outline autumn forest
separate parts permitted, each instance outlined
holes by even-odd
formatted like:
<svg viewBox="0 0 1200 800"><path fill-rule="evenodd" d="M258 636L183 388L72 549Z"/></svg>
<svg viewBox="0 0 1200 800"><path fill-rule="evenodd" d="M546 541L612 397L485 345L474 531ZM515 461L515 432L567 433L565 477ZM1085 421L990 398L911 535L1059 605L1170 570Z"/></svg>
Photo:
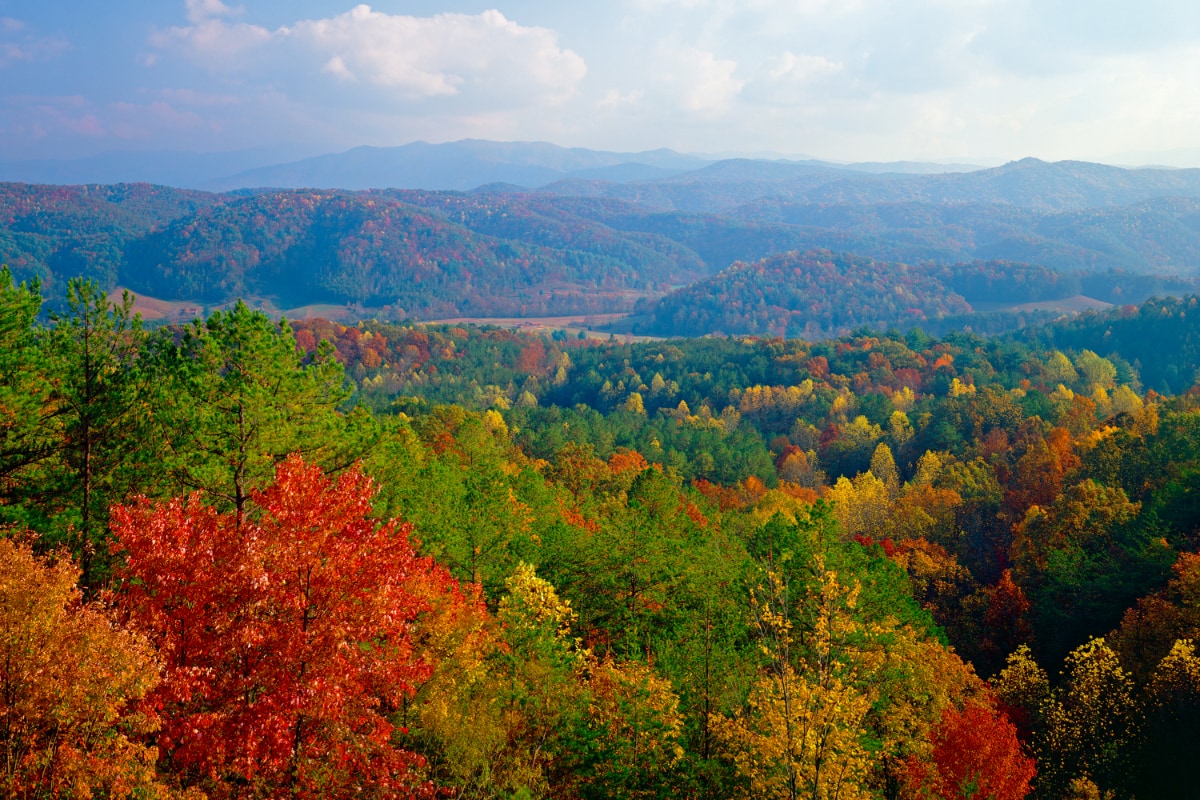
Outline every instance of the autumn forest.
<svg viewBox="0 0 1200 800"><path fill-rule="evenodd" d="M9 797L910 798L1162 798L1183 796L1197 780L1200 601L1200 395L1192 388L1200 331L1198 299L1169 299L1086 314L1000 336L861 328L834 339L716 338L631 342L470 326L275 320L240 303L190 323L151 327L92 281L72 279L55 309L44 309L41 286L1 271L0 294L0 792Z"/></svg>

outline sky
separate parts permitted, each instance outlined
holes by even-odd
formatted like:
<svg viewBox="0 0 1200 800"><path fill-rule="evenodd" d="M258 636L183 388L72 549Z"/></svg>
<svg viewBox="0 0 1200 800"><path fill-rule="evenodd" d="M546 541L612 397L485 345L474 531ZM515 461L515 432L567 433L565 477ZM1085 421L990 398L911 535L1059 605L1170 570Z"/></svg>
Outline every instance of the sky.
<svg viewBox="0 0 1200 800"><path fill-rule="evenodd" d="M0 0L0 159L71 158L111 151L227 151L258 147L326 152L357 146L476 138L631 151L666 148L695 153L780 154L843 161L921 160L991 164L1022 157L1200 165L1200 5L1191 0L802 0L442 0L379 0L371 5L321 0L223 2L219 0Z"/></svg>

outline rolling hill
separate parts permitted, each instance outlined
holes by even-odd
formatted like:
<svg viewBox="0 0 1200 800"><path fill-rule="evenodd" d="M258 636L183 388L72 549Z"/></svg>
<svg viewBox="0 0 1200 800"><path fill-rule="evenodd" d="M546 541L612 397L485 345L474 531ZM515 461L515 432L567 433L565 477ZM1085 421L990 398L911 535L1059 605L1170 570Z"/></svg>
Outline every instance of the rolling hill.
<svg viewBox="0 0 1200 800"><path fill-rule="evenodd" d="M324 303L360 305L420 317L617 313L728 269L796 250L855 254L846 269L869 261L920 266L922 278L972 262L1025 262L1055 273L1077 273L1074 292L1101 302L1123 304L1189 287L1200 272L1200 170L1126 170L1076 162L1052 164L1028 160L989 170L919 174L874 172L827 164L729 159L666 177L617 183L576 177L534 190L497 182L469 192L397 189L363 191L279 189L210 193L141 184L62 186L0 184L0 260L10 265L19 279L40 278L51 302L62 298L65 277L80 274L162 299L217 304L250 294L284 307ZM467 142L421 151L459 155L537 170L611 173L684 170L686 158L673 153L609 154L561 148ZM972 302L952 275L941 274L942 298L919 282L912 285L912 317L929 320L957 315L954 292ZM849 320L903 322L904 316L871 317L870 302L845 317ZM818 315L810 319L819 330L841 330L844 322ZM1117 273L1125 277L1087 284L1087 275ZM362 151L363 170L380 154ZM908 291L902 278L893 291Z"/></svg>

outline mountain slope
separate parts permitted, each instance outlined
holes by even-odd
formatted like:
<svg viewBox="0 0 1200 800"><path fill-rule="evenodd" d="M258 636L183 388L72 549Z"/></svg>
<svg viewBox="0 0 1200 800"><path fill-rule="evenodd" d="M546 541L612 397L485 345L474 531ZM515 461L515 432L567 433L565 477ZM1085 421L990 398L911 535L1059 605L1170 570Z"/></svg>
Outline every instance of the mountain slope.
<svg viewBox="0 0 1200 800"><path fill-rule="evenodd" d="M7 183L0 185L0 263L9 264L18 280L41 279L46 294L53 297L63 292L66 278L79 274L96 279L107 288L116 285L125 247L131 242L176 219L186 217L217 202L216 195L142 184L64 186L43 186Z"/></svg>
<svg viewBox="0 0 1200 800"><path fill-rule="evenodd" d="M487 202L446 195L439 204L415 192L409 199L426 201L426 208L404 201L393 193L278 191L227 200L152 233L128 247L120 280L130 288L156 297L221 302L246 294L271 295L291 305L319 302L344 302L396 306L419 316L574 313L627 308L632 301L624 295L701 276L704 264L674 243L657 237L606 231L600 225L564 227L531 214L509 226L477 224L490 212ZM448 215L456 206L471 205L477 230ZM541 239L533 231L547 228Z"/></svg>

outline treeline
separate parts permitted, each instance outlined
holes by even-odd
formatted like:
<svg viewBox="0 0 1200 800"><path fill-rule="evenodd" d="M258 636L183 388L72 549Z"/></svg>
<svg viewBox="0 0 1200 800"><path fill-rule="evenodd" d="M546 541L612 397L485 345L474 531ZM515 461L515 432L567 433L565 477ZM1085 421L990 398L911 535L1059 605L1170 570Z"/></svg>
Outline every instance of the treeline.
<svg viewBox="0 0 1200 800"><path fill-rule="evenodd" d="M1136 366L1146 386L1165 394L1183 393L1195 385L1200 357L1197 341L1200 336L1200 314L1197 295L1155 299L1136 307L1124 307L1101 313L1087 313L1026 332L1027 340L1045 346L1068 348L1100 346L1107 352L1119 353L1122 358Z"/></svg>

